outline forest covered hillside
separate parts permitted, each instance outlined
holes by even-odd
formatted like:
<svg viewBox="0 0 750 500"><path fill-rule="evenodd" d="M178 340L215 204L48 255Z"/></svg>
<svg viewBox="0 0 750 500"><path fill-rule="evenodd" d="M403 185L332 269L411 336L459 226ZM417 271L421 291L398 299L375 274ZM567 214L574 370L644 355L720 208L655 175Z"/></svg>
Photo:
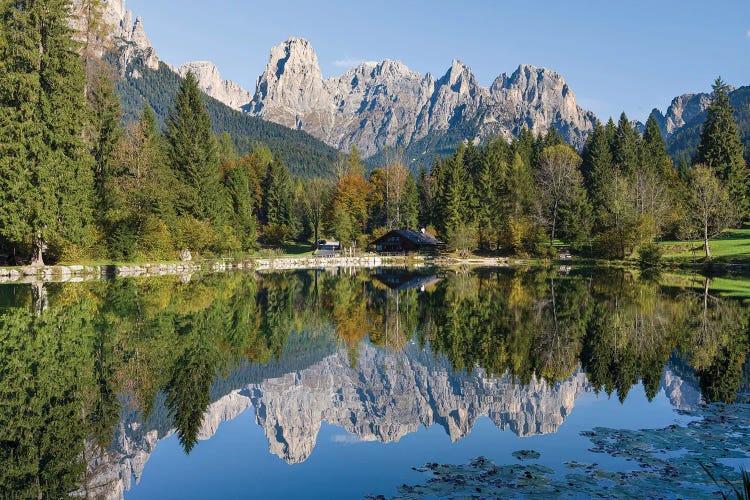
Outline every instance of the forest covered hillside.
<svg viewBox="0 0 750 500"><path fill-rule="evenodd" d="M236 148L240 154L248 153L260 144L264 144L273 152L279 155L294 175L305 177L331 177L333 173L333 166L338 156L338 151L303 131L298 131L236 111L209 96L204 96L207 111L211 120L213 130L217 135L227 131L234 139ZM116 89L121 100L125 122L137 120L146 99L154 111L161 125L165 124L182 79L164 63L160 63L158 69L154 70L137 61L129 66L126 72L128 76L119 80Z"/></svg>

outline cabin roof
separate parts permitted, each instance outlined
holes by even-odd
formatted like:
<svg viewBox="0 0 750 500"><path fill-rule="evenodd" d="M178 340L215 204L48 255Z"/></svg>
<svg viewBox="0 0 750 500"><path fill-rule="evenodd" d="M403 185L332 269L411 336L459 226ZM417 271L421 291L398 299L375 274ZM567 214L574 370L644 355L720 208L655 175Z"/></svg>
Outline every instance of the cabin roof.
<svg viewBox="0 0 750 500"><path fill-rule="evenodd" d="M438 246L441 242L429 233L423 232L418 232L410 230L402 230L393 230L378 238L374 243L379 242L395 235L408 240L419 246Z"/></svg>

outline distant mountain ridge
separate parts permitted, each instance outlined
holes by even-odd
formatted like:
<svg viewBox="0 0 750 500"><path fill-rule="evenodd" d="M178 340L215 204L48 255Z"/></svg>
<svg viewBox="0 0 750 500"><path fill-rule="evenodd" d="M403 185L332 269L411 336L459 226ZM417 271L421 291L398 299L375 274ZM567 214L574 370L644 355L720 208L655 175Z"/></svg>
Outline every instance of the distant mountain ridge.
<svg viewBox="0 0 750 500"><path fill-rule="evenodd" d="M323 78L315 51L307 40L293 37L272 48L268 63L253 92L243 89L238 83L223 79L215 65L208 61L191 62L175 67L161 61L146 34L142 20L126 10L125 0L107 0L104 19L113 27L112 38L118 48L119 66L131 99L136 93L132 89L147 87L138 82L146 69L159 73L165 67L176 75L183 76L190 70L194 73L202 90L212 99L212 116L231 125L214 126L216 131L228 131L239 136L239 144L248 144L273 136L273 147L284 148L288 141L297 152L290 156L310 153L316 166L320 161L335 163L336 150L346 152L355 144L372 167L384 162L387 149L403 149L407 161L430 162L434 156L449 154L459 142L467 140L481 141L496 135L510 139L526 127L536 134L554 128L570 143L577 147L583 145L596 120L595 115L579 106L572 91L560 74L545 68L523 65L511 74L501 74L488 89L479 85L471 69L455 59L444 76L438 79L412 71L400 61L365 62L337 77ZM665 112L654 109L654 114L667 141L670 154L675 161L692 158L697 146L710 94L683 94L675 98ZM750 161L750 87L740 87L730 94L746 149L746 157ZM155 88L155 95L141 94L140 98L159 101L173 92ZM243 120L220 105L252 115ZM301 155L293 166L295 170L306 171ZM268 121L283 127L259 132ZM286 127L305 135L286 136ZM333 167L316 167L311 170L323 172ZM126 103L126 112L133 114L132 103ZM161 119L167 116L157 109ZM81 2L74 0L74 9Z"/></svg>
<svg viewBox="0 0 750 500"><path fill-rule="evenodd" d="M102 16L111 29L112 62L119 70L120 76L116 88L121 100L126 122L135 119L141 111L145 99L150 104L162 125L167 118L182 77L190 70L200 79L202 88L206 94L206 106L215 133L227 132L231 134L240 153L246 153L259 144L263 144L280 155L293 174L305 177L316 176L329 177L333 175L333 169L339 155L338 151L303 131L297 131L247 115L239 111L240 103L251 98L251 94L244 93L240 86L234 82L222 80L215 66L209 62L188 63L176 68L160 60L146 33L143 21L126 9L125 0L108 0ZM79 27L82 22L80 0L74 0L72 24Z"/></svg>
<svg viewBox="0 0 750 500"><path fill-rule="evenodd" d="M578 106L573 93L560 74L545 68L523 65L511 74L500 75L489 88L482 87L469 67L457 60L453 61L445 75L438 79L412 71L401 62L386 59L378 63L363 63L340 76L323 79L315 51L307 40L293 37L272 49L268 65L259 79L253 99L244 109L251 114L289 127L306 131L344 152L356 145L365 158L386 148L407 148L418 141L460 130L465 139L482 139L499 135L510 139L524 127L538 133L555 127L570 144L581 146L594 125L596 116Z"/></svg>

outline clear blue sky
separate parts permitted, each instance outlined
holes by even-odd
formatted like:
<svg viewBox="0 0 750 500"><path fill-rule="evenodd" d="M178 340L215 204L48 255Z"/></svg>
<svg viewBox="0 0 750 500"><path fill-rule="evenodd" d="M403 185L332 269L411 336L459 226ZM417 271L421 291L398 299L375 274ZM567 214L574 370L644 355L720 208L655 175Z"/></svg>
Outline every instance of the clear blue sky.
<svg viewBox="0 0 750 500"><path fill-rule="evenodd" d="M604 118L626 111L631 119L644 120L653 107L666 108L673 97L686 92L707 91L716 75L735 86L750 85L750 0L715 0L711 2L692 0L567 0L563 1L479 0L467 2L440 0L381 0L369 2L338 0L275 0L262 2L233 0L127 0L127 7L142 17L148 34L162 59L175 65L194 60L210 60L216 63L224 78L236 80L252 92L268 60L270 48L291 36L303 36L313 44L326 77L343 73L347 64L362 60L398 59L415 71L442 76L455 57L472 67L480 83L487 86L501 73L510 72L523 63L547 67L563 74L581 104Z"/></svg>

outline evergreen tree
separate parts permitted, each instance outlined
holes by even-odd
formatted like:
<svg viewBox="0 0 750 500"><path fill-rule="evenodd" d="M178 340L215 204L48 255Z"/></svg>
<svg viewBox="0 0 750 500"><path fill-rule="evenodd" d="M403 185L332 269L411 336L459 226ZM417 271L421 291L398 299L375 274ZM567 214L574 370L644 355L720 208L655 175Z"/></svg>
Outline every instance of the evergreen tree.
<svg viewBox="0 0 750 500"><path fill-rule="evenodd" d="M240 161L234 162L230 160L225 164L224 173L224 184L232 202L232 221L240 240L243 250L253 250L256 245L256 216L254 208L252 189L251 172L245 163Z"/></svg>
<svg viewBox="0 0 750 500"><path fill-rule="evenodd" d="M672 170L672 164L667 152L666 145L660 129L653 113L649 117L646 124L641 147L641 164L659 175L666 175Z"/></svg>
<svg viewBox="0 0 750 500"><path fill-rule="evenodd" d="M88 100L91 118L92 154L95 163L94 180L100 208L106 208L105 194L105 185L110 174L110 161L116 145L122 134L121 122L122 118L122 112L119 98L115 92L114 76L110 66L102 62L98 64L89 81Z"/></svg>
<svg viewBox="0 0 750 500"><path fill-rule="evenodd" d="M140 121L128 125L107 163L110 169L104 186L106 207L103 217L110 255L116 258L132 258L138 256L149 258L170 258L174 243L169 228L174 225L176 215L174 194L176 182L173 171L165 164L162 138L155 124L155 116L149 105L145 103Z"/></svg>
<svg viewBox="0 0 750 500"><path fill-rule="evenodd" d="M613 138L608 135L613 131L614 125L609 131L605 128L597 121L592 132L589 136L582 154L583 162L581 168L586 187L594 200L600 200L601 196L602 188L606 179L612 175L614 166L614 161L611 142Z"/></svg>
<svg viewBox="0 0 750 500"><path fill-rule="evenodd" d="M235 148L233 139L229 133L224 132L217 138L218 150L219 164L222 165L229 161L237 159L237 152Z"/></svg>
<svg viewBox="0 0 750 500"><path fill-rule="evenodd" d="M622 113L618 123L614 143L613 158L616 165L622 173L628 175L636 171L639 167L639 139L638 134L631 125L625 113Z"/></svg>
<svg viewBox="0 0 750 500"><path fill-rule="evenodd" d="M346 159L345 165L348 172L358 176L364 177L365 173L365 169L361 159L361 156L355 144L351 149L349 154Z"/></svg>
<svg viewBox="0 0 750 500"><path fill-rule="evenodd" d="M438 225L443 235L447 235L458 229L463 223L468 222L467 218L469 214L467 213L469 193L469 179L464 165L463 158L466 148L465 144L461 144L453 157L445 161L439 170L438 185Z"/></svg>
<svg viewBox="0 0 750 500"><path fill-rule="evenodd" d="M175 99L173 108L168 119L166 136L168 158L180 184L179 208L181 214L193 217L200 220L208 220L214 223L220 223L223 219L226 207L224 194L222 190L218 150L215 137L211 130L211 125L197 81L192 73L188 72Z"/></svg>
<svg viewBox="0 0 750 500"><path fill-rule="evenodd" d="M487 250L491 250L493 241L496 242L503 214L500 208L500 193L507 166L500 157L496 148L488 147L485 151L478 171L475 176L474 184L474 191L476 195L476 206L479 246Z"/></svg>
<svg viewBox="0 0 750 500"><path fill-rule="evenodd" d="M418 195L419 199L418 207L419 207L418 223L420 227L425 228L434 223L434 217L435 185L435 177L436 172L439 167L439 161L435 159L432 170L432 175L428 174L424 166L420 166L417 178Z"/></svg>
<svg viewBox="0 0 750 500"><path fill-rule="evenodd" d="M288 170L279 157L276 157L267 170L263 185L264 195L262 213L262 222L271 230L273 243L280 243L294 235L296 225L294 207L294 186Z"/></svg>
<svg viewBox="0 0 750 500"><path fill-rule="evenodd" d="M729 190L732 200L740 209L744 217L750 216L750 174L743 156L744 152L728 95L729 87L718 77L713 86L713 91L710 105L707 111L707 118L703 126L700 143L693 164L702 164L713 169Z"/></svg>
<svg viewBox="0 0 750 500"><path fill-rule="evenodd" d="M83 140L88 117L85 102L85 75L69 23L71 4L67 0L3 2L0 7L0 140L0 236L10 248L30 251L33 264L41 265L48 246L58 255L69 249L84 249L94 241L91 226L94 200L92 159Z"/></svg>
<svg viewBox="0 0 750 500"><path fill-rule="evenodd" d="M413 173L409 171L405 180L403 191L401 198L400 216L401 220L401 227L407 229L418 230L419 200L419 194Z"/></svg>

